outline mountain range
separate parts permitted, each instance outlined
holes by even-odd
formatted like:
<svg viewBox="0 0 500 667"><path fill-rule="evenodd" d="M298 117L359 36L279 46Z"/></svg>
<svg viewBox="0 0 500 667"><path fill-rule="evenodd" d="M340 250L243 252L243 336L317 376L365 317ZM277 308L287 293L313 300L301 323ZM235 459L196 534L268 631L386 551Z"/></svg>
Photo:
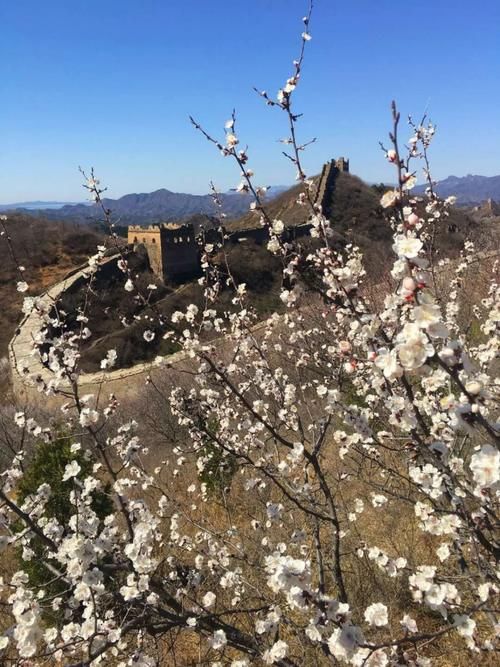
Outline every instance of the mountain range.
<svg viewBox="0 0 500 667"><path fill-rule="evenodd" d="M17 210L33 210L56 209L61 208L66 205L73 205L78 202L43 201L39 200L36 201L30 201L7 204L0 204L0 211Z"/></svg>
<svg viewBox="0 0 500 667"><path fill-rule="evenodd" d="M210 216L215 214L215 208L211 195L197 195L173 192L163 188L150 193L138 193L128 194L116 199L107 198L103 200L105 206L112 211L114 221L119 225L139 224L143 225L167 221L187 219L200 214ZM500 175L489 177L474 175L469 175L462 177L450 176L436 183L436 190L440 196L445 197L453 195L457 197L457 204L463 206L475 206L488 199L500 202ZM28 215L41 216L55 220L67 220L80 223L94 223L102 219L102 214L96 206L88 203L65 204L61 202L47 202L38 201L7 205L0 205L0 211L15 210L21 211ZM224 212L229 219L236 219L248 212L252 199L251 195L232 192L221 194ZM273 186L268 193L268 200L272 200L287 190L290 186ZM425 185L415 188L415 192L420 193L425 190Z"/></svg>
<svg viewBox="0 0 500 667"><path fill-rule="evenodd" d="M119 225L140 224L149 224L164 221L185 219L197 215L213 215L217 212L211 195L197 195L173 192L166 189L160 189L150 193L128 194L116 199L104 198L103 205L112 211L114 221ZM61 205L57 207L55 202L28 202L24 204L2 205L0 210L19 210L30 215L42 215L48 219L69 220L73 222L90 223L95 222L102 218L102 212L94 204L84 203ZM228 218L235 218L247 212L253 199L252 195L229 192L220 195L224 212ZM288 186L272 186L268 192L267 199L272 199L288 189Z"/></svg>
<svg viewBox="0 0 500 667"><path fill-rule="evenodd" d="M450 196L457 196L457 205L466 206L472 206L477 205L488 199L500 202L500 175L488 177L470 174L463 177L450 176L443 180L437 182L435 189L439 196L444 198ZM415 192L422 192L426 189L424 185L415 188Z"/></svg>

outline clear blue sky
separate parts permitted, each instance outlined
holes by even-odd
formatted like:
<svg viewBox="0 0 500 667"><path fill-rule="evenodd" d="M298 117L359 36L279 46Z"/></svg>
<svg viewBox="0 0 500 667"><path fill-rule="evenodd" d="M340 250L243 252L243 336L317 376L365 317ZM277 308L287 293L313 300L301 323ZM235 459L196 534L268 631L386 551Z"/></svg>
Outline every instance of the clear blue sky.
<svg viewBox="0 0 500 667"><path fill-rule="evenodd" d="M281 155L277 138L287 134L280 113L266 108L252 91L253 84L274 93L289 74L297 50L306 0L83 0L0 0L0 171L0 203L39 199L83 200L78 165L95 167L113 197L165 187L179 192L206 193L211 177L224 189L238 184L234 169L190 127L187 117L192 113L213 133L221 129L233 106L237 108L241 136L250 146L251 163L261 184L291 184L294 172ZM305 164L310 173L318 172L324 160L339 155L350 156L352 171L371 182L390 177L378 145L390 126L389 103L395 97L404 113L418 114L427 106L439 129L433 160L435 176L500 173L500 2L496 0L422 0L402 3L397 0L317 0L298 107L305 115L299 126L302 138L317 136L319 141L307 154Z"/></svg>

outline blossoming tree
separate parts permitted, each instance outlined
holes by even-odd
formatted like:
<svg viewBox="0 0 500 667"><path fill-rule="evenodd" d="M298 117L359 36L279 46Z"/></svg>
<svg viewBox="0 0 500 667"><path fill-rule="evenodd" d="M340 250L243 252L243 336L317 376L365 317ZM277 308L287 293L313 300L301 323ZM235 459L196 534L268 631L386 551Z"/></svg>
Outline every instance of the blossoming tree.
<svg viewBox="0 0 500 667"><path fill-rule="evenodd" d="M1 545L6 552L21 549L20 566L2 580L2 598L13 618L0 642L3 664L130 665L183 664L183 659L214 665L274 664L285 667L302 664L403 665L431 665L435 656L453 656L451 664L490 659L498 649L499 531L500 431L498 425L498 383L495 373L500 315L495 263L490 262L492 279L473 308L480 327L473 338L461 312L479 259L469 243L458 260L443 266L436 261L433 240L437 228L444 224L454 201L437 198L429 169L428 150L436 129L425 120L409 124L411 137L402 148L399 112L393 104L390 148L384 148L385 158L394 165L396 186L380 200L394 233L392 287L376 294L367 282L360 251L349 243L339 250L332 243L333 228L315 199L316 180L308 178L302 166L294 100L309 34L310 14L303 19L302 48L291 75L274 99L262 91L264 102L283 113L289 127L284 143L303 189L299 198L315 244L307 250L285 239L286 223L267 214L264 188L255 185L248 150L241 148L235 113L227 123L221 142L193 123L241 173L239 190L254 194L253 214L269 234L268 249L282 260L284 312L259 323L242 285L212 259L224 250L224 235L203 247L205 308L193 306L175 313L165 335L181 345L190 364L178 374L160 359L149 383L147 405L120 406L115 397L80 395L79 350L82 339L90 336L85 309L80 312L81 331L67 331L58 309L42 313L46 325L34 342L34 351L53 372L53 381L40 384L40 392L57 396L63 383L72 385L58 418L72 437L75 460L66 465L61 481L71 485L69 519L64 525L47 511L52 489L45 483L21 501L17 492L31 453L22 446L28 433L48 443L58 432L26 407L15 414L20 446L0 481ZM149 295L139 293L125 255L119 261L125 288L146 304ZM30 580L28 565L36 542L39 569L46 564L47 585ZM92 173L86 184L114 234L111 213L102 206L100 183ZM226 315L214 308L223 285L233 290L235 309ZM92 503L96 492L109 495L115 511L99 518ZM428 187L423 197L412 194L421 163ZM77 459L84 450L94 465L84 476ZM89 263L96 272L105 252L101 247ZM112 368L117 354L110 349L101 367ZM27 296L24 309L39 308L38 298ZM221 343L206 342L205 331L214 332ZM19 290L30 288L20 276Z"/></svg>

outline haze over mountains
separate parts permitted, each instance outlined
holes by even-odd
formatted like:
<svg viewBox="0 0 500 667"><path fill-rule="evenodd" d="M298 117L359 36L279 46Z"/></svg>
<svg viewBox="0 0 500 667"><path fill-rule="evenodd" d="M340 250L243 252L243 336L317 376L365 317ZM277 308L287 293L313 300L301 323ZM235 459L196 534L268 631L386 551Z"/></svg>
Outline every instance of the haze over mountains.
<svg viewBox="0 0 500 667"><path fill-rule="evenodd" d="M470 206L477 205L488 199L500 201L500 175L489 177L469 174L463 177L450 176L443 180L437 182L436 191L440 197L457 196L457 204L464 206ZM422 185L414 189L418 192L423 192L426 187Z"/></svg>
<svg viewBox="0 0 500 667"><path fill-rule="evenodd" d="M161 221L184 219L198 214L213 215L217 212L211 195L196 195L172 192L166 189L160 189L150 193L128 194L116 199L106 198L102 201L106 207L112 210L114 219L122 225L133 224L149 224ZM2 205L0 210L21 210L30 214L42 214L50 219L68 220L79 222L94 222L103 215L94 205L87 203L58 205L54 202L28 202L24 204ZM223 210L229 218L237 217L248 211L250 203L253 199L252 195L229 192L220 195L223 205ZM286 186L272 186L268 192L268 198L272 199L289 188Z"/></svg>
<svg viewBox="0 0 500 667"><path fill-rule="evenodd" d="M197 215L214 215L215 209L211 195L197 195L174 192L163 188L150 193L127 194L117 199L105 198L104 205L112 210L114 219L121 225L136 224L149 224L163 221L184 219ZM436 190L440 196L445 197L453 195L457 197L457 204L464 206L473 206L490 199L500 202L500 175L489 177L477 175L468 175L463 177L450 176L443 180L437 182ZM53 201L49 202L35 201L0 206L0 211L21 210L30 215L42 215L50 219L67 220L82 223L96 222L101 217L100 212L95 206L87 202L83 203L69 204ZM247 213L252 199L251 195L229 192L221 195L224 211L228 218L237 218ZM288 189L288 186L272 186L268 193L268 198L273 199ZM425 186L421 185L414 190L421 193L425 190Z"/></svg>
<svg viewBox="0 0 500 667"><path fill-rule="evenodd" d="M57 209L67 205L74 205L81 202L70 202L48 201L36 200L38 201L30 201L7 204L0 204L0 211L17 210L34 210Z"/></svg>

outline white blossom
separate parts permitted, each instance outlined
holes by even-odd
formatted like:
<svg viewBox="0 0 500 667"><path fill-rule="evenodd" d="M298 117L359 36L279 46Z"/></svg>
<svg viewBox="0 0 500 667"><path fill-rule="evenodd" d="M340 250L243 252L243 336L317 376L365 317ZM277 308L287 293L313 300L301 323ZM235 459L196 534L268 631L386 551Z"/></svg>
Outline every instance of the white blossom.
<svg viewBox="0 0 500 667"><path fill-rule="evenodd" d="M365 620L371 625L379 627L384 626L388 624L388 619L387 608L384 604L380 603L375 603L366 608L364 615Z"/></svg>
<svg viewBox="0 0 500 667"><path fill-rule="evenodd" d="M264 652L263 657L264 663L269 665L274 664L278 661L286 657L288 649L287 643L282 640L278 640L278 641L274 643L272 647Z"/></svg>
<svg viewBox="0 0 500 667"><path fill-rule="evenodd" d="M409 259L417 257L423 246L422 242L417 236L401 235L395 237L395 241L393 248L394 252L400 257L410 258Z"/></svg>
<svg viewBox="0 0 500 667"><path fill-rule="evenodd" d="M399 192L395 190L391 190L384 193L381 199L380 203L383 208L388 208L393 206L399 199Z"/></svg>
<svg viewBox="0 0 500 667"><path fill-rule="evenodd" d="M471 456L470 467L472 471L474 480L480 489L484 489L489 488L497 484L500 479L500 452L491 445L487 444L480 447L482 448Z"/></svg>
<svg viewBox="0 0 500 667"><path fill-rule="evenodd" d="M221 629L215 631L209 641L210 644L213 649L217 650L223 648L227 642L226 633Z"/></svg>
<svg viewBox="0 0 500 667"><path fill-rule="evenodd" d="M73 460L72 462L66 465L62 479L62 481L66 481L73 478L77 476L81 470L81 467L77 461Z"/></svg>

